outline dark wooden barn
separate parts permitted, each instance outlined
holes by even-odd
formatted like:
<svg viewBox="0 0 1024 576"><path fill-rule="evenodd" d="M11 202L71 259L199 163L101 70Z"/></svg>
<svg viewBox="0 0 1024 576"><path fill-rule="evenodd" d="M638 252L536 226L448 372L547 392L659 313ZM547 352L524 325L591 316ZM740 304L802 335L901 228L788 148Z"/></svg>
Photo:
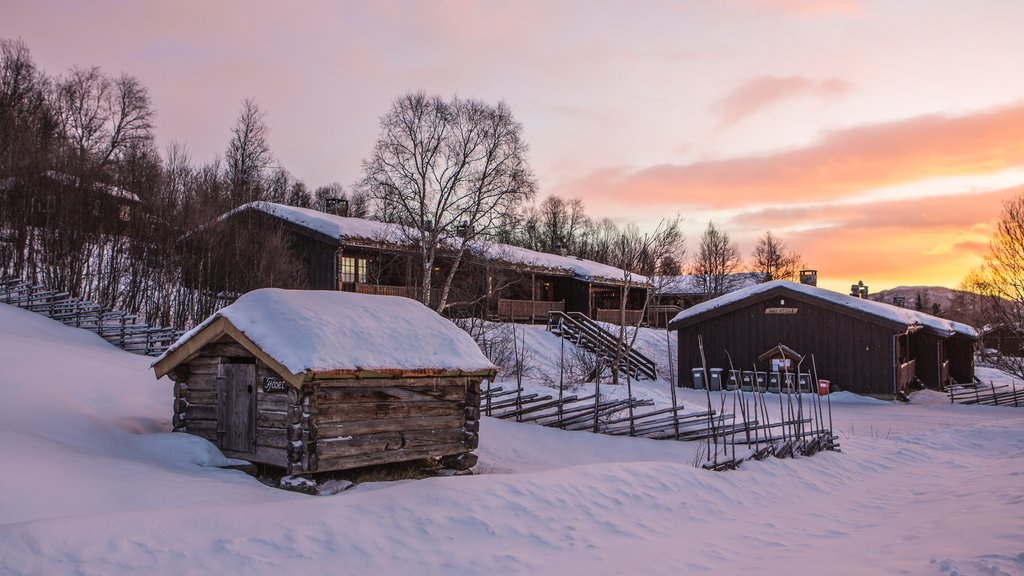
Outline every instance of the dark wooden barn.
<svg viewBox="0 0 1024 576"><path fill-rule="evenodd" d="M682 311L670 322L669 329L677 331L680 385L695 386L693 369L702 367L698 337L702 339L708 367L729 370L770 372L781 360L770 353L782 346L794 360L786 370L795 373L810 373L812 355L819 379L830 380L833 389L888 396L905 393L912 382L917 381L930 388L939 388L950 381L967 382L973 380L974 368L973 354L978 333L971 327L919 312L786 281L773 281L740 290Z"/></svg>
<svg viewBox="0 0 1024 576"><path fill-rule="evenodd" d="M157 378L167 375L174 381L174 430L204 436L228 456L287 469L290 474L310 473L437 457L450 468L469 468L476 462L472 451L478 444L481 379L493 379L496 371L468 334L421 304L405 298L320 291L265 289L248 293L187 334L153 364Z"/></svg>
<svg viewBox="0 0 1024 576"><path fill-rule="evenodd" d="M620 301L628 279L627 322L634 323L639 319L649 285L648 278L628 274L616 267L574 257L543 253L500 243L473 241L461 264L461 270L448 301L470 303L464 306L454 306L448 313L516 321L545 322L550 311L580 312L602 321L617 322ZM366 219L345 217L313 210L266 202L255 202L240 207L225 215L216 223L195 233L225 234L223 227L239 226L260 230L279 230L287 236L292 254L304 271L304 288L400 296L420 300L422 295L420 255L403 238L396 226ZM451 254L442 253L435 264L436 290L450 264ZM238 290L230 286L214 286L219 291L233 292Z"/></svg>

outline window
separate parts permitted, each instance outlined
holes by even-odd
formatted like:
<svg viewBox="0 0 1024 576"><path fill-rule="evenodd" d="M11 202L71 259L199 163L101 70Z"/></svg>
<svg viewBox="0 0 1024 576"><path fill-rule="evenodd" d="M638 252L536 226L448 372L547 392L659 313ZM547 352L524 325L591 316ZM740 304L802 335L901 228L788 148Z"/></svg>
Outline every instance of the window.
<svg viewBox="0 0 1024 576"><path fill-rule="evenodd" d="M356 266L357 262L355 258L349 257L342 257L341 259L340 278L342 283L354 283L356 276Z"/></svg>
<svg viewBox="0 0 1024 576"><path fill-rule="evenodd" d="M359 258L357 264L357 282L362 283L367 283L367 279L368 259Z"/></svg>
<svg viewBox="0 0 1024 576"><path fill-rule="evenodd" d="M340 278L342 283L367 283L367 273L368 259L349 257L341 257Z"/></svg>

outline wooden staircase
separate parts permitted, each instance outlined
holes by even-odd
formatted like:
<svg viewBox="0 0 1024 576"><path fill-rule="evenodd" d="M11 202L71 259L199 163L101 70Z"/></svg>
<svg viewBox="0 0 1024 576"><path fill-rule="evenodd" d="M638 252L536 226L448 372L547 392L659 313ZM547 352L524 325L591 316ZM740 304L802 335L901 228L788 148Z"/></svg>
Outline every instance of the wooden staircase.
<svg viewBox="0 0 1024 576"><path fill-rule="evenodd" d="M609 362L614 362L617 356L621 357L620 371L636 379L657 379L656 370L654 361L635 350L625 342L620 345L616 337L584 314L577 312L565 312L553 311L549 313L547 327L550 332L572 342L578 347L592 353Z"/></svg>

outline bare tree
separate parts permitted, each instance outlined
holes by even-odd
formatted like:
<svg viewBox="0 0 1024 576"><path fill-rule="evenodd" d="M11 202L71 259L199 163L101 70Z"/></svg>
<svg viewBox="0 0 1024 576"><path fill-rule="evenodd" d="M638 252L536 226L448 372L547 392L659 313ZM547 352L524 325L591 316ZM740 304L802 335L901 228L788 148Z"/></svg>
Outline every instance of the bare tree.
<svg viewBox="0 0 1024 576"><path fill-rule="evenodd" d="M697 252L691 266L692 274L698 276L705 293L713 297L723 294L731 290L730 276L740 269L742 263L738 245L732 242L727 232L716 227L713 222L710 221L701 238Z"/></svg>
<svg viewBox="0 0 1024 576"><path fill-rule="evenodd" d="M365 190L359 189L352 191L346 191L345 187L336 181L317 188L312 201L315 209L322 211L328 211L328 199L337 199L347 202L347 216L358 218L369 218L371 214L371 199ZM388 221L384 217L380 220Z"/></svg>
<svg viewBox="0 0 1024 576"><path fill-rule="evenodd" d="M984 297L982 317L986 318L991 324L1000 326L1020 339L1024 339L1024 195L1018 195L1004 203L1000 220L990 242L989 252L981 266L968 275L961 287ZM1024 379L1024 357L1000 354L992 360L998 367Z"/></svg>
<svg viewBox="0 0 1024 576"><path fill-rule="evenodd" d="M679 257L684 251L680 217L676 216L669 220L662 220L652 232L644 233L634 224L627 225L614 239L611 249L611 264L623 270L622 283L622 291L619 307L619 331L617 337L619 344L615 358L612 364L612 384L618 384L618 367L623 363L622 346L628 339L631 347L635 341L639 327L653 298L654 287L649 278L656 272L658 263L667 257ZM626 312L630 291L641 282L646 291L636 325L633 328L631 336L627 335Z"/></svg>
<svg viewBox="0 0 1024 576"><path fill-rule="evenodd" d="M264 193L266 173L273 161L268 141L269 130L265 121L266 115L252 99L245 99L240 113L232 130L232 136L225 154L227 178L229 184L232 204L237 205L261 199Z"/></svg>
<svg viewBox="0 0 1024 576"><path fill-rule="evenodd" d="M802 257L794 251L788 249L787 244L770 231L766 231L759 241L751 255L750 263L751 271L760 273L763 277L763 281L782 280L798 280L799 272L802 267Z"/></svg>
<svg viewBox="0 0 1024 576"><path fill-rule="evenodd" d="M522 128L504 103L492 106L480 101L454 98L449 101L420 92L403 95L395 100L390 111L380 119L381 133L369 158L363 161L363 177L357 186L371 197L379 219L403 225L396 229L406 242L417 246L420 254L422 301L430 305L435 261L441 248L454 252L434 306L441 312L446 307L448 292L470 242L477 238L489 236L499 230L502 214L535 193L536 183L526 160L527 146L522 137Z"/></svg>
<svg viewBox="0 0 1024 576"><path fill-rule="evenodd" d="M63 135L80 162L94 163L100 167L104 167L132 147L152 139L152 119L153 113L147 89L135 77L125 74L113 79L103 74L99 67L73 68L69 75L57 80L54 97Z"/></svg>

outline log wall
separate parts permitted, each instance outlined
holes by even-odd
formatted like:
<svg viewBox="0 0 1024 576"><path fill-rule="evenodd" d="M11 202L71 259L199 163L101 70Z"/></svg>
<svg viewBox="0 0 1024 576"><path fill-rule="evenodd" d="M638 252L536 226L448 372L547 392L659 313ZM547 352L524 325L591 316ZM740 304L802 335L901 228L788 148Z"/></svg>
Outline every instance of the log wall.
<svg viewBox="0 0 1024 576"><path fill-rule="evenodd" d="M480 377L438 377L308 380L301 390L291 387L284 392L265 392L263 384L266 378L280 378L278 374L242 347L229 340L222 339L205 347L194 357L171 373L175 392L173 426L175 430L199 435L217 445L228 456L285 468L290 474L336 470L436 457L448 457L452 467L470 467L476 462L471 453L479 444ZM218 405L218 381L223 376L223 363L253 360L256 366L255 450L251 453L225 450L221 442L224 415Z"/></svg>
<svg viewBox="0 0 1024 576"><path fill-rule="evenodd" d="M314 397L309 427L309 471L326 471L434 457L455 456L469 453L478 446L480 378L443 378L364 379L315 380L308 385Z"/></svg>

